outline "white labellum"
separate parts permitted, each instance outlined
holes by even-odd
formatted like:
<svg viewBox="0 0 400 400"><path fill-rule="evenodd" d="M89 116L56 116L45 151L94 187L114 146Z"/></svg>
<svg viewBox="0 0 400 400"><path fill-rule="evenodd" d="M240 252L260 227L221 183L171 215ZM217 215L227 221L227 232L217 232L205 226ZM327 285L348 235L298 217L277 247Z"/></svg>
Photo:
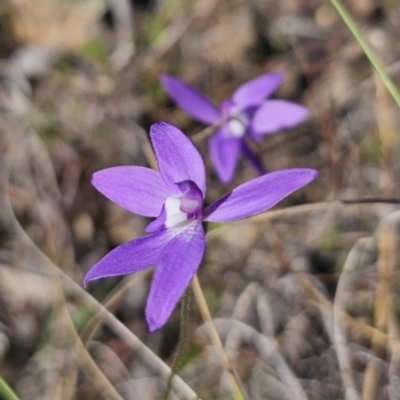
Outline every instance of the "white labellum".
<svg viewBox="0 0 400 400"><path fill-rule="evenodd" d="M246 129L246 127L240 120L236 119L232 119L228 121L228 127L231 134L236 137L239 138L244 136Z"/></svg>
<svg viewBox="0 0 400 400"><path fill-rule="evenodd" d="M169 228L173 227L187 220L188 222L187 213L181 211L180 208L182 200L181 198L175 196L171 196L166 199L165 204L166 219L165 224L166 227Z"/></svg>

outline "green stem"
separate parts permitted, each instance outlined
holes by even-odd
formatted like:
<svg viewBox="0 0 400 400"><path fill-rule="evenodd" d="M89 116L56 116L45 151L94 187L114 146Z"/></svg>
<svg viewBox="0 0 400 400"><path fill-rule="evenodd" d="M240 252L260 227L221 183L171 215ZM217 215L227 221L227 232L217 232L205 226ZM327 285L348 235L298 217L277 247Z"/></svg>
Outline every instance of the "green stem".
<svg viewBox="0 0 400 400"><path fill-rule="evenodd" d="M333 5L357 41L380 77L388 90L400 108L400 91L384 69L382 65L369 44L364 38L362 34L357 25L341 2L340 0L330 0Z"/></svg>
<svg viewBox="0 0 400 400"><path fill-rule="evenodd" d="M0 375L0 399L5 400L20 400L19 398L7 383Z"/></svg>
<svg viewBox="0 0 400 400"><path fill-rule="evenodd" d="M172 381L174 377L178 372L181 367L185 353L187 344L189 322L190 312L190 299L189 290L186 290L182 298L181 303L180 329L179 338L179 342L177 352L173 364L171 368L171 373L168 379L167 387L164 393L163 400L168 400L168 398L172 388Z"/></svg>

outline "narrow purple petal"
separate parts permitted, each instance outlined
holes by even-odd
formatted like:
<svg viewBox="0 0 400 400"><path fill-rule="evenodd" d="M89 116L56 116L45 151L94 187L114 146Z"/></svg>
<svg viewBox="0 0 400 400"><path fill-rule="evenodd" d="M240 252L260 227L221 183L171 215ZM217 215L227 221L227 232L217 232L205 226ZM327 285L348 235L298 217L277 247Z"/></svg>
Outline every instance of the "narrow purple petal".
<svg viewBox="0 0 400 400"><path fill-rule="evenodd" d="M92 183L94 187L111 200L122 207L137 214L145 216L154 217L159 215L163 206L165 200L171 193L170 189L165 184L159 172L153 170L148 168L133 166L121 166L104 169L94 173L92 177Z"/></svg>
<svg viewBox="0 0 400 400"><path fill-rule="evenodd" d="M194 118L197 120L206 124L215 124L220 118L220 114L217 108L211 102L208 98L180 80L168 75L163 75L161 78L161 82L168 94L177 104L181 108Z"/></svg>
<svg viewBox="0 0 400 400"><path fill-rule="evenodd" d="M225 126L218 130L211 138L209 141L209 145L210 157L219 178L224 183L228 183L233 178L238 158L241 139L228 135L224 134Z"/></svg>
<svg viewBox="0 0 400 400"><path fill-rule="evenodd" d="M164 230L128 242L116 248L109 253L90 269L86 275L83 282L85 287L89 281L106 277L123 275L137 272L147 268L157 263L161 253L166 245L174 236L174 232L169 230Z"/></svg>
<svg viewBox="0 0 400 400"><path fill-rule="evenodd" d="M205 250L205 235L201 223L192 223L172 239L165 247L160 257L157 267L155 271L152 285L148 299L146 309L146 318L151 331L158 329L164 325L181 297L193 278L202 260Z"/></svg>
<svg viewBox="0 0 400 400"><path fill-rule="evenodd" d="M176 193L180 192L176 184L183 181L191 180L198 186L204 197L205 189L205 170L202 158L198 151L188 137L185 136L182 131L175 126L166 122L159 122L152 125L150 129L150 135L158 163L159 169L162 177L167 185Z"/></svg>
<svg viewBox="0 0 400 400"><path fill-rule="evenodd" d="M145 231L148 233L154 232L159 230L166 229L165 223L167 218L166 210L165 209L165 205L164 205L160 214L157 218L146 226Z"/></svg>
<svg viewBox="0 0 400 400"><path fill-rule="evenodd" d="M312 169L286 169L267 174L247 182L239 186L206 209L204 214L205 216L204 220L214 222L223 222L245 218L262 212L272 207L284 198L296 190L304 186L317 177L318 172Z"/></svg>
<svg viewBox="0 0 400 400"><path fill-rule="evenodd" d="M232 115L232 109L238 108L235 105L235 104L231 98L230 98L222 101L221 106L221 115L222 119L226 120L230 118Z"/></svg>
<svg viewBox="0 0 400 400"><path fill-rule="evenodd" d="M309 116L309 111L304 107L295 103L283 100L269 100L264 102L255 113L252 122L252 128L255 134L261 135L262 134L269 134L286 128L290 128L306 120Z"/></svg>
<svg viewBox="0 0 400 400"><path fill-rule="evenodd" d="M284 75L280 73L268 73L270 74L265 74L249 81L240 86L234 93L232 97L233 101L237 104L243 109L247 108L251 106L257 106L262 103L263 100L271 96L280 85L284 79Z"/></svg>
<svg viewBox="0 0 400 400"><path fill-rule="evenodd" d="M247 160L260 175L262 175L266 173L267 172L259 156L253 152L253 151L250 147L246 142L247 141L243 140L241 142L241 149L244 156Z"/></svg>

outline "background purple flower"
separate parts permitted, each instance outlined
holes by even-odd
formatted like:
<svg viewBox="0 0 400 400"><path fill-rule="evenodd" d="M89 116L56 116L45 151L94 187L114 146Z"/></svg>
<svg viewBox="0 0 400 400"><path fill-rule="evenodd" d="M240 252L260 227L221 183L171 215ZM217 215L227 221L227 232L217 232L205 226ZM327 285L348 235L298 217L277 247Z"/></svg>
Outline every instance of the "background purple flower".
<svg viewBox="0 0 400 400"><path fill-rule="evenodd" d="M258 141L265 135L273 133L286 128L290 128L305 120L309 114L306 108L298 104L283 100L266 99L271 96L283 81L283 74L277 73L269 73L251 80L240 86L229 99L224 100L219 110L207 97L173 76L165 75L161 76L161 82L168 93L180 107L197 120L203 123L216 126L216 132L211 138L209 144L210 156L220 180L225 183L229 182L233 177L240 151L250 163L261 173L265 172L261 162L245 141L246 135Z"/></svg>
<svg viewBox="0 0 400 400"><path fill-rule="evenodd" d="M189 139L176 127L163 121L151 126L150 135L158 163L159 172L146 168L134 166L124 166L109 168L96 172L93 176L92 183L100 192L119 205L135 213L157 218L146 227L147 235L123 244L112 251L97 263L87 274L84 280L85 285L92 280L101 278L138 272L153 265L157 265L146 307L146 318L151 331L158 329L165 323L198 269L205 251L206 242L202 221L223 222L245 218L269 209L286 196L310 182L317 176L317 171L309 169L287 169L264 175L241 185L212 205L204 209L205 185L205 169L201 156Z"/></svg>

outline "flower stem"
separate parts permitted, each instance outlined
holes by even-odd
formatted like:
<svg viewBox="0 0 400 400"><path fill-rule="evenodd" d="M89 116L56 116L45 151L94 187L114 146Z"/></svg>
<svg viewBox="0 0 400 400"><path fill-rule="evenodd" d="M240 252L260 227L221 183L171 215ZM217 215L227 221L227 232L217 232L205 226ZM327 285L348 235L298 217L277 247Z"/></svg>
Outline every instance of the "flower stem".
<svg viewBox="0 0 400 400"><path fill-rule="evenodd" d="M182 298L181 303L180 329L179 338L179 342L177 351L175 359L171 368L171 372L167 382L167 387L163 396L163 400L168 400L168 398L172 388L172 382L174 377L178 372L181 367L183 359L186 349L187 345L188 331L190 316L190 299L189 290L186 290Z"/></svg>
<svg viewBox="0 0 400 400"><path fill-rule="evenodd" d="M377 57L369 44L364 38L362 34L357 25L344 6L340 0L330 0L333 5L353 35L356 40L359 44L367 57L375 69L395 101L400 108L400 91L392 80L386 72L384 68Z"/></svg>
<svg viewBox="0 0 400 400"><path fill-rule="evenodd" d="M193 292L198 306L205 322L207 327L210 338L217 350L219 354L222 363L224 367L230 375L234 391L234 395L236 400L245 400L242 390L240 386L239 380L225 352L221 339L215 326L210 312L201 287L200 283L196 275L193 280L192 285Z"/></svg>
<svg viewBox="0 0 400 400"><path fill-rule="evenodd" d="M199 132L192 136L191 135L191 139L195 144L198 143L199 143L210 136L215 133L215 132L218 128L218 125L212 125L203 129Z"/></svg>
<svg viewBox="0 0 400 400"><path fill-rule="evenodd" d="M0 376L0 398L4 400L20 400L18 396L15 393L10 387L4 379Z"/></svg>

